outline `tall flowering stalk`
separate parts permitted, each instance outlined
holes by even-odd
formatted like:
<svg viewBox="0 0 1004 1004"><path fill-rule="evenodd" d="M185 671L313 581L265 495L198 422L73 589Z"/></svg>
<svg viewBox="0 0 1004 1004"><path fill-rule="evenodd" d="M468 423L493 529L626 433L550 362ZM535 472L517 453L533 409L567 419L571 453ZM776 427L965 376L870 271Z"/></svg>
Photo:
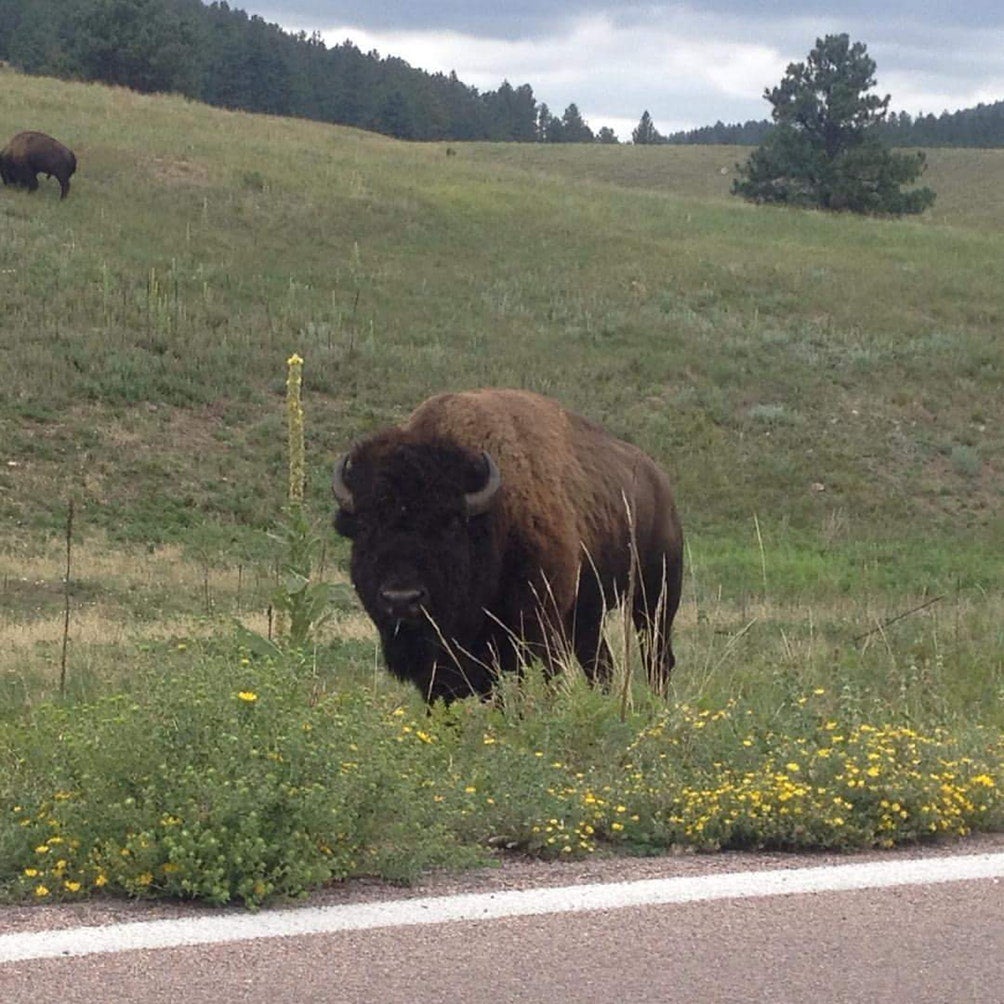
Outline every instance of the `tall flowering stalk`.
<svg viewBox="0 0 1004 1004"><path fill-rule="evenodd" d="M272 537L280 543L283 552L280 561L280 580L273 597L276 637L286 639L291 646L303 648L309 642L319 626L329 618L333 587L329 584L312 581L313 555L320 543L313 533L304 505L304 493L306 477L304 419L301 394L303 359L295 353L287 359L286 404L288 443L288 501L285 520Z"/></svg>

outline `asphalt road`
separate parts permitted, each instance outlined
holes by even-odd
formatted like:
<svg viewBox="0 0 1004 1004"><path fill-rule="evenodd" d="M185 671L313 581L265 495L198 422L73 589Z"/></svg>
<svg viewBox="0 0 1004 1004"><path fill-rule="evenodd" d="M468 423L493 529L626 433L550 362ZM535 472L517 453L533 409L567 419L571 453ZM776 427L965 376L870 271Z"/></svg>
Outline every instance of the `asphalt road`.
<svg viewBox="0 0 1004 1004"><path fill-rule="evenodd" d="M0 951L42 952L100 926L111 944L74 948L91 954L0 962L0 1001L11 1004L49 1000L103 1004L175 1001L199 1002L548 1002L879 1002L1004 1004L1004 836L928 851L839 858L733 855L590 863L562 867L512 864L498 870L458 878L439 877L401 898L401 891L364 883L333 891L303 910L264 911L257 917L265 924L318 917L324 925L350 924L350 929L272 937L244 931L238 941L117 951L130 931L155 931L169 940L193 922L206 921L206 930L259 921L244 913L211 911L175 905L93 904L61 909L0 909ZM831 874L843 880L861 871L858 888L827 889ZM952 879L957 863L984 868L984 877ZM855 867L877 862L883 888L868 888L872 871ZM500 914L489 919L438 920L453 916ZM679 901L644 903L649 896L677 897ZM923 878L944 868L935 882Z"/></svg>

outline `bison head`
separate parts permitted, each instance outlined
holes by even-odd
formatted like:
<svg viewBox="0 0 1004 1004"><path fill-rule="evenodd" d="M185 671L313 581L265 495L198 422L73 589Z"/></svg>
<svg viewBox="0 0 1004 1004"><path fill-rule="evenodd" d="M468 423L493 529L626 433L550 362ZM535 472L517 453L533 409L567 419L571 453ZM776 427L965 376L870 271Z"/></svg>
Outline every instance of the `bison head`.
<svg viewBox="0 0 1004 1004"><path fill-rule="evenodd" d="M488 453L475 453L448 442L413 442L397 434L365 441L336 463L332 490L339 507L335 520L336 531L352 540L351 579L364 607L381 634L390 668L400 675L421 671L421 667L394 666L389 647L410 640L411 659L420 647L427 662L436 646L429 643L435 638L467 644L483 619L494 566L490 512L502 478Z"/></svg>

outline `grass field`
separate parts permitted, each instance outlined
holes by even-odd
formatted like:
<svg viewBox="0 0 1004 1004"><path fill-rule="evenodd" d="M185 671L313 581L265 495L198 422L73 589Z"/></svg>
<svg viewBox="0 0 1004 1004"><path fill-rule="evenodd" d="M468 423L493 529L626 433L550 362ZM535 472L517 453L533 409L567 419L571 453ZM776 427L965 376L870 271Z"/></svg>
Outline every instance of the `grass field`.
<svg viewBox="0 0 1004 1004"><path fill-rule="evenodd" d="M361 871L404 878L433 863L463 864L501 847L567 855L686 846L870 846L1002 825L1004 698L1003 316L1004 151L933 150L926 180L939 199L922 219L880 220L750 207L727 194L739 148L562 147L411 144L315 123L224 112L174 98L20 76L0 69L0 128L50 131L79 154L70 198L44 179L38 193L0 193L0 771L0 890L31 898L113 891L255 901ZM630 681L614 695L591 694L574 676L555 694L532 679L496 708L467 705L431 719L379 669L373 634L344 581L345 545L328 530L330 461L347 443L441 389L517 385L553 395L645 448L672 472L688 538L686 593L677 628L678 667L668 707ZM264 635L283 554L271 537L285 502L284 364L293 351L304 358L309 510L316 525L315 574L333 585L333 618L297 653L256 654L234 622ZM74 500L72 576L64 589L68 501ZM65 695L59 694L66 598L70 600ZM52 837L78 846L59 858Z"/></svg>

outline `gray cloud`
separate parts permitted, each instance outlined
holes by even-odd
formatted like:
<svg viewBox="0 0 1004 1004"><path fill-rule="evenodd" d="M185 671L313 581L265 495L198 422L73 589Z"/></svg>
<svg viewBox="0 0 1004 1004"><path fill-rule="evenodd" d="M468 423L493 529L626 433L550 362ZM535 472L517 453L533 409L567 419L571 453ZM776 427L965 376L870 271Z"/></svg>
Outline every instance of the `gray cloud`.
<svg viewBox="0 0 1004 1004"><path fill-rule="evenodd" d="M248 9L278 23L289 22L320 28L335 24L351 25L376 31L449 30L484 37L507 39L537 37L573 20L592 14L605 13L616 23L661 20L668 16L736 19L761 28L766 36L778 22L818 20L883 23L888 28L948 26L973 29L1004 28L1004 6L997 0L976 0L963 4L932 4L919 8L915 0L888 0L883 7L869 0L703 0L699 3L625 2L610 0L493 0L397 0L368 4L352 0L264 0Z"/></svg>
<svg viewBox="0 0 1004 1004"><path fill-rule="evenodd" d="M618 14L643 11L652 6L641 3L612 3L608 0L583 0L546 3L539 0L507 0L503 3L480 0L429 0L414 2L406 0L366 4L341 0L264 0L259 11L267 20L280 22L284 20L321 27L332 24L348 24L374 31L447 30L488 38L504 39L534 38L546 34L579 17L605 11Z"/></svg>

